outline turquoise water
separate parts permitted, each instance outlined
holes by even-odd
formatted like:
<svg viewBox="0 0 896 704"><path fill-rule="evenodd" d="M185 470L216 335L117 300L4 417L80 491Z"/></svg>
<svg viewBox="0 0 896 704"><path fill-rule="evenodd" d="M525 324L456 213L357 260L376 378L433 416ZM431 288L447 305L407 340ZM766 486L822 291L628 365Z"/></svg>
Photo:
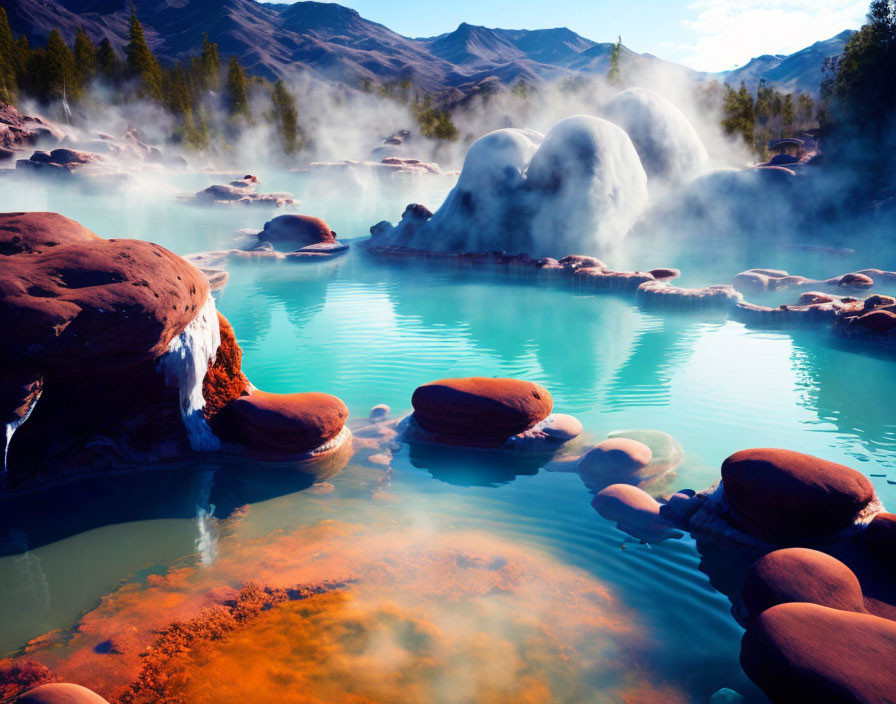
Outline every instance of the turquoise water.
<svg viewBox="0 0 896 704"><path fill-rule="evenodd" d="M825 334L754 331L719 316L648 313L619 297L578 295L565 282L372 261L356 248L345 258L320 264L234 263L217 305L232 323L244 352L243 369L257 387L274 392L317 390L339 395L357 421L375 404L387 403L396 415L409 411L412 391L425 381L452 376L513 376L536 381L551 390L556 411L576 415L593 443L622 428L652 428L671 433L685 449L687 459L665 490L704 487L716 481L721 460L736 450L756 446L787 447L850 465L868 474L886 505L896 505L896 429L888 414L896 391L896 367L890 355L851 352ZM519 461L509 465L483 453L410 451L405 445L395 449L387 487L395 502L381 502L361 487L380 471L357 458L328 482L335 487L325 509L303 480L288 473L247 471L237 463L216 461L79 485L1 503L0 651L11 651L50 629L69 627L123 581L141 581L198 549L197 505L222 518L239 505L252 504L243 538L329 519L357 520L359 500L368 518L416 521L424 513L433 530L446 531L468 525L544 551L595 576L640 616L652 640L648 655L652 667L699 703L724 686L736 689L752 701L765 701L742 675L737 661L741 631L730 616L728 599L711 588L690 538L649 547L632 544L590 508L591 495L575 473L552 471ZM0 195L0 210L55 209L106 236L134 236L158 242L181 254L230 246L236 229L261 226L272 213L258 210L203 210L176 203L161 189L134 189L125 197L74 194L57 188L8 182ZM269 190L292 189L305 199L300 211L324 217L343 238L359 237L378 219L397 219L406 203L417 199L435 206L450 184L417 182L396 190L363 191L343 201L315 194L294 175L276 175ZM177 190L194 190L216 180L206 175L180 175ZM843 261L813 261L816 276L843 273ZM749 266L772 266L771 262L734 261L716 264L730 276ZM775 264L806 265L805 258L776 253ZM687 268L687 256L667 254L667 264Z"/></svg>

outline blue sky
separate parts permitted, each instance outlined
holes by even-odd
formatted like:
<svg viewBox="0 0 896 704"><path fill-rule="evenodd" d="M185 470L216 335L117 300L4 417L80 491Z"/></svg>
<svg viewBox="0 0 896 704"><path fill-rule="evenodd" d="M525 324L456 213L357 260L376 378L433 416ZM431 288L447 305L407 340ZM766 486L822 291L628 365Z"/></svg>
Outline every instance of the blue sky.
<svg viewBox="0 0 896 704"><path fill-rule="evenodd" d="M610 41L621 35L625 45L639 52L646 52L702 70L717 71L729 69L747 62L752 57L768 53L791 53L821 39L826 39L848 28L858 28L862 23L870 0L542 0L538 2L518 0L343 0L339 3L354 8L364 17L381 23L406 36L429 36L451 31L462 21L492 27L532 29L565 26L595 41Z"/></svg>

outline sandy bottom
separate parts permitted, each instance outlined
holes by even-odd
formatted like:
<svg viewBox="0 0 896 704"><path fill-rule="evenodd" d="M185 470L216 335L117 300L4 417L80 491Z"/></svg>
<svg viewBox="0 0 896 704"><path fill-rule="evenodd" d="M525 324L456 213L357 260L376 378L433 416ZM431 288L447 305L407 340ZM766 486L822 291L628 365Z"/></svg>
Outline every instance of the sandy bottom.
<svg viewBox="0 0 896 704"><path fill-rule="evenodd" d="M374 702L683 702L688 700L651 670L646 653L657 646L605 585L588 574L529 547L476 530L437 533L419 525L397 523L353 524L327 520L289 532L279 531L249 540L238 538L243 511L220 523L216 557L210 565L193 556L166 572L111 592L70 631L55 631L31 642L16 663L40 663L59 679L83 684L116 703Z"/></svg>

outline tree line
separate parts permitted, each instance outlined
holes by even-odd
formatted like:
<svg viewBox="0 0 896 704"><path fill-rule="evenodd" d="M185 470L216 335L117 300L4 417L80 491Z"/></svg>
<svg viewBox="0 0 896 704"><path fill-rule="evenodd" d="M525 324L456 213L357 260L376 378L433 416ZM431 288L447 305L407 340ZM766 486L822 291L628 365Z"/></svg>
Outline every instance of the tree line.
<svg viewBox="0 0 896 704"><path fill-rule="evenodd" d="M895 168L891 155L894 144L893 130L896 113L896 2L892 0L875 0L870 4L866 24L848 40L841 55L827 60L824 67L825 79L822 85L823 109L820 114L822 129L827 139L827 151L832 161L862 174L861 182L869 191L892 186Z"/></svg>
<svg viewBox="0 0 896 704"><path fill-rule="evenodd" d="M415 91L412 99L411 94L413 86L411 80L389 81L379 83L368 77L364 77L359 85L363 92L376 95L407 105L422 135L427 138L445 141L454 141L458 136L458 131L451 119L451 113L447 108L438 106L430 94L421 94Z"/></svg>
<svg viewBox="0 0 896 704"><path fill-rule="evenodd" d="M816 102L811 95L804 93L784 93L774 89L762 78L757 88L755 95L748 90L743 82L737 90L727 83L721 86L717 83L706 90L720 92L722 110L721 125L726 134L740 137L759 158L768 158L768 144L774 140L792 136L816 127L818 123Z"/></svg>
<svg viewBox="0 0 896 704"><path fill-rule="evenodd" d="M12 103L25 96L46 104L61 101L67 110L90 100L90 88L95 82L112 86L118 101L126 102L136 96L151 100L165 109L176 119L175 138L198 148L208 145L214 128L211 112L222 106L228 118L227 128L234 129L253 123L256 118L250 106L250 89L267 94L270 110L263 116L275 124L284 153L292 154L302 147L302 137L295 100L281 79L272 83L261 77L248 78L236 56L231 56L226 67L222 67L217 46L204 35L202 46L187 60L163 66L151 50L135 11L131 14L128 41L122 57L105 37L98 45L92 42L82 26L70 47L58 29L51 30L44 47L31 47L26 36L13 36L4 7L0 6L0 101Z"/></svg>

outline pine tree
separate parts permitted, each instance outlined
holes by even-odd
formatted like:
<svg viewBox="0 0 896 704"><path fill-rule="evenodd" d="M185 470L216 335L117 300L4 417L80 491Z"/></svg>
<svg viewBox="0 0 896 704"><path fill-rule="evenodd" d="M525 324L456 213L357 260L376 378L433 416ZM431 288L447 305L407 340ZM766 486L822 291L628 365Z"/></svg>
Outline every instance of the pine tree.
<svg viewBox="0 0 896 704"><path fill-rule="evenodd" d="M431 96L427 95L421 101L418 95L411 105L411 110L416 120L421 133L425 137L448 141L452 141L458 137L458 130L451 120L450 114L433 106Z"/></svg>
<svg viewBox="0 0 896 704"><path fill-rule="evenodd" d="M614 85L618 85L621 84L621 79L620 60L622 44L621 36L619 36L616 43L613 45L610 56L610 64L607 76L608 82Z"/></svg>
<svg viewBox="0 0 896 704"><path fill-rule="evenodd" d="M165 104L174 115L184 117L186 122L192 123L192 98L189 87L186 73L181 66L177 65L164 74L163 92L165 99Z"/></svg>
<svg viewBox="0 0 896 704"><path fill-rule="evenodd" d="M243 118L251 120L251 113L249 108L247 90L247 82L243 71L235 55L232 55L229 64L226 88L228 111L233 118Z"/></svg>
<svg viewBox="0 0 896 704"><path fill-rule="evenodd" d="M46 46L42 53L33 63L37 72L38 97L47 100L56 100L64 97L70 100L76 100L80 94L80 84L75 67L74 56L58 30L54 29L49 34Z"/></svg>
<svg viewBox="0 0 896 704"><path fill-rule="evenodd" d="M812 124L815 116L815 106L813 98L807 94L799 94L797 101L797 120L803 130Z"/></svg>
<svg viewBox="0 0 896 704"><path fill-rule="evenodd" d="M96 65L98 74L110 81L114 81L118 79L121 73L121 62L117 54L109 42L108 38L104 38L100 44L96 56Z"/></svg>
<svg viewBox="0 0 896 704"><path fill-rule="evenodd" d="M753 145L755 138L755 116L753 98L742 82L740 88L737 92L730 85L725 84L725 95L723 99L723 118L721 124L728 135L740 135L748 145Z"/></svg>
<svg viewBox="0 0 896 704"><path fill-rule="evenodd" d="M162 100L162 88L163 78L161 69L157 60L146 42L142 26L139 21L134 10L131 15L130 26L130 39L127 49L127 63L130 74L141 79L142 89L148 96L160 101Z"/></svg>
<svg viewBox="0 0 896 704"><path fill-rule="evenodd" d="M783 96L781 113L782 117L782 125L785 132L792 133L794 129L795 117L795 111L793 97L790 93Z"/></svg>
<svg viewBox="0 0 896 704"><path fill-rule="evenodd" d="M97 62L97 50L82 26L79 29L74 44L74 57L76 70L82 85L86 86L95 74Z"/></svg>
<svg viewBox="0 0 896 704"><path fill-rule="evenodd" d="M12 50L12 58L13 70L20 90L30 89L28 70L32 60L33 51L30 47L27 37L23 34L16 39Z"/></svg>
<svg viewBox="0 0 896 704"><path fill-rule="evenodd" d="M0 100L10 103L15 100L17 88L15 50L16 48L6 12L4 8L0 5Z"/></svg>
<svg viewBox="0 0 896 704"><path fill-rule="evenodd" d="M278 127L283 145L283 149L286 154L293 154L298 150L300 134L296 107L294 98L286 89L281 79L274 84L272 91L272 100L274 108L273 116Z"/></svg>
<svg viewBox="0 0 896 704"><path fill-rule="evenodd" d="M209 42L207 35L203 32L203 47L200 57L202 76L202 87L206 90L214 90L218 88L219 84L219 57L217 44Z"/></svg>

